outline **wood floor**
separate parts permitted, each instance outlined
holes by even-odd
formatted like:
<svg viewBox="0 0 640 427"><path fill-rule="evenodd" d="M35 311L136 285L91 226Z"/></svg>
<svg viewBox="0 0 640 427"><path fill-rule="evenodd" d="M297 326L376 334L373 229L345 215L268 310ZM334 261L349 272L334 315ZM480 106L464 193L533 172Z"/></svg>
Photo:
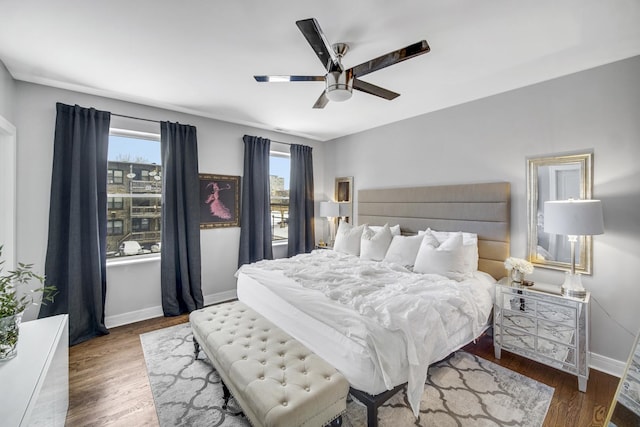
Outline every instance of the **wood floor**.
<svg viewBox="0 0 640 427"><path fill-rule="evenodd" d="M613 397L619 381L616 377L591 369L586 393L579 392L577 377L502 350L501 359L495 359L492 337L485 336L476 343L467 345L464 350L555 388L554 395L543 426L548 427L562 426L573 427L590 427L603 426Z"/></svg>
<svg viewBox="0 0 640 427"><path fill-rule="evenodd" d="M188 316L184 315L170 318L159 318L111 329L111 333L70 348L69 359L69 408L66 426L159 426L147 376L139 334L189 321ZM573 376L503 351L501 360L495 360L493 353L492 337L484 337L475 344L468 345L465 350L489 360L555 388L554 396L544 424L545 427L558 426L578 427L602 426L618 382L617 378L592 369L586 394L577 391L577 379Z"/></svg>

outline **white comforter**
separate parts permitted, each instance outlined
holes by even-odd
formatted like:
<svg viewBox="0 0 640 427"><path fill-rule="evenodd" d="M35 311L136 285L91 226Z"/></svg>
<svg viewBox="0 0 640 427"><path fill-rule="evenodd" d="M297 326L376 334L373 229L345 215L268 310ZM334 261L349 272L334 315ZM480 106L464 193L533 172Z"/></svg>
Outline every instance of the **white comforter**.
<svg viewBox="0 0 640 427"><path fill-rule="evenodd" d="M408 379L408 398L414 413L417 417L429 365L442 347L451 348L448 336L465 326L470 328L474 337L478 335L486 324L493 304L494 285L488 280L475 278L457 282L438 275L413 273L405 268L395 264L362 260L356 257L327 250L319 250L290 258L271 261L263 261L244 266L239 270L252 277L258 278L266 274L283 275L292 279L303 287L320 291L328 298L356 310L365 326L362 338L373 351L388 390L397 385L392 382L392 373L397 366L399 354L406 358L409 366ZM405 348L401 353L393 346L389 346L384 334L376 333L381 327L402 335ZM346 319L327 317L319 319L350 337L355 333ZM278 295L278 286L272 282L270 289ZM311 314L317 317L317 312Z"/></svg>

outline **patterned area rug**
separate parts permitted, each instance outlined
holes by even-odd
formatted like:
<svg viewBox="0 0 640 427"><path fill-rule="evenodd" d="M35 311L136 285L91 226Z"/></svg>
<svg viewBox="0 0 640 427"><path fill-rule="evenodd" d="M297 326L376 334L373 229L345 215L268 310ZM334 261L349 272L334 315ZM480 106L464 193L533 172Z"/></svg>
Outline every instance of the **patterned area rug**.
<svg viewBox="0 0 640 427"><path fill-rule="evenodd" d="M533 427L542 425L554 392L553 388L465 352L457 351L454 356L431 367L422 400L420 420L416 420L410 410L404 392L397 393L379 409L378 414L381 427L422 426L526 426ZM140 335L160 427L179 426L200 426L249 427L249 423L241 414L232 398L227 411L222 409L222 388L219 377L202 351L197 361L193 361L193 340L188 323ZM364 406L350 399L343 425L349 427L366 427L366 414Z"/></svg>

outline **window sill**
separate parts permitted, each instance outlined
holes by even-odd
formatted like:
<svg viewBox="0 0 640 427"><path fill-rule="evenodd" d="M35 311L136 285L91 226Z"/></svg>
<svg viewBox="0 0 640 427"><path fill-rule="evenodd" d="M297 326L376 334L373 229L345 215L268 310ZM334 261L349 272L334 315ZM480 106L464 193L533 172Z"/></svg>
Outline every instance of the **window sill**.
<svg viewBox="0 0 640 427"><path fill-rule="evenodd" d="M272 246L275 247L280 246L284 246L288 245L288 241L286 240L280 240L282 241L278 241L272 242Z"/></svg>
<svg viewBox="0 0 640 427"><path fill-rule="evenodd" d="M133 256L129 256L117 258L113 258L107 259L107 267L118 266L123 266L143 263L156 262L160 262L160 253L152 253L154 254L149 254Z"/></svg>

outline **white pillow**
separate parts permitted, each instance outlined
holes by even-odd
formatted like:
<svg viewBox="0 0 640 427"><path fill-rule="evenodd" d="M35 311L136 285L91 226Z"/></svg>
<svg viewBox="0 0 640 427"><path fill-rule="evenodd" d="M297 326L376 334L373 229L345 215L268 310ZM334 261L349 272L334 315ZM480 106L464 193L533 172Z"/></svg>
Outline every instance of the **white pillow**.
<svg viewBox="0 0 640 427"><path fill-rule="evenodd" d="M396 235L393 238L385 256L384 261L397 263L406 266L414 266L418 252L422 241L425 235L404 236Z"/></svg>
<svg viewBox="0 0 640 427"><path fill-rule="evenodd" d="M382 261L386 254L393 237L388 224L382 227L377 232L371 227L365 225L361 238L361 249L360 258L369 260Z"/></svg>
<svg viewBox="0 0 640 427"><path fill-rule="evenodd" d="M400 226L398 223L397 225L391 226L389 227L391 232L392 236L397 236L401 235L401 231ZM381 230L384 226L367 226L371 229L377 232ZM387 225L389 224L384 224Z"/></svg>
<svg viewBox="0 0 640 427"><path fill-rule="evenodd" d="M416 259L414 267L414 272L421 273L430 273L443 275L451 278L458 279L466 272L465 267L463 247L463 238L462 233L452 233L447 240L441 243L429 229L424 234Z"/></svg>
<svg viewBox="0 0 640 427"><path fill-rule="evenodd" d="M353 255L358 256L360 255L360 241L364 229L364 225L353 227L345 221L341 221L337 231L333 249L336 251Z"/></svg>
<svg viewBox="0 0 640 427"><path fill-rule="evenodd" d="M419 231L419 234L423 234L429 231L435 236L440 243L445 242L453 233L462 233L463 241L463 247L465 263L465 273L471 273L478 270L478 261L479 257L478 252L478 238L476 233L458 232L436 231L429 228L425 231Z"/></svg>

